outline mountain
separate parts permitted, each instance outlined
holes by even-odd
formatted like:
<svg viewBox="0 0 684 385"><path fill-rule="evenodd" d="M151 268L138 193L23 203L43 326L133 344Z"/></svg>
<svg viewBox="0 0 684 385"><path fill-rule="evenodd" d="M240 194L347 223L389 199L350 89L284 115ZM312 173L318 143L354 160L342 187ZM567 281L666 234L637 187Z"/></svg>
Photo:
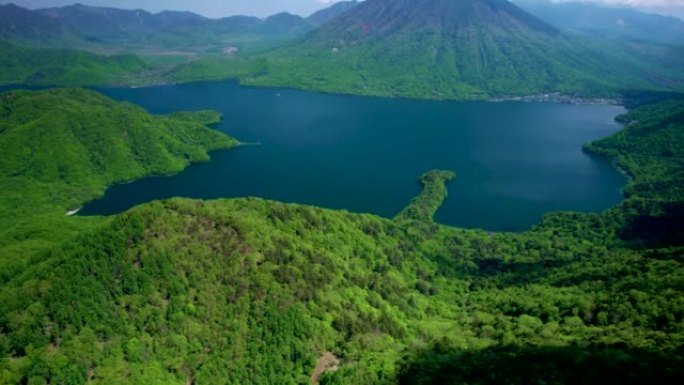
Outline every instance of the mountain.
<svg viewBox="0 0 684 385"><path fill-rule="evenodd" d="M318 11L309 16L309 17L306 19L319 26L322 25L357 6L361 2L356 0L350 1L342 1L335 3L331 6Z"/></svg>
<svg viewBox="0 0 684 385"><path fill-rule="evenodd" d="M601 6L602 5L585 2L563 2L559 3L542 0L516 0L515 4L562 30L594 37L640 41L679 45L684 45L684 21L674 17L642 12L633 8Z"/></svg>
<svg viewBox="0 0 684 385"><path fill-rule="evenodd" d="M41 9L33 11L10 5L0 7L0 37L15 43L42 48L62 48L112 52L132 51L146 53L152 52L185 51L196 53L221 53L232 47L240 51L263 49L293 38L300 37L314 28L314 23L299 16L282 13L264 19L242 16L235 16L219 19L211 19L189 12L166 11L155 14L142 10L129 10L78 5ZM230 49L231 53L235 53L235 49Z"/></svg>
<svg viewBox="0 0 684 385"><path fill-rule="evenodd" d="M347 33L356 40L375 38L401 33L409 30L420 33L430 32L455 33L477 27L483 31L495 30L494 24L499 23L500 28L509 30L513 33L528 33L532 31L555 35L557 31L549 25L523 11L506 0L399 0L395 1L385 0L372 0L365 2L324 29L326 34Z"/></svg>
<svg viewBox="0 0 684 385"><path fill-rule="evenodd" d="M111 73L99 70L100 64L72 71L73 58L61 59L46 64L46 59L22 61L15 57L5 57L4 81L60 85L118 83L139 84L144 83L235 78L251 85L295 87L330 92L426 98L473 99L558 92L590 96L617 96L624 90L681 90L684 86L684 51L676 47L659 46L644 42L614 43L564 33L504 0L370 0L359 4L347 3L332 6L330 12L352 7L316 30L316 22L286 12L263 19L243 16L209 19L188 12L163 12L158 14L79 5L31 11L14 6L0 7L0 27L9 42L30 46L112 53L137 53L148 56L149 68L112 69ZM171 61L157 56L165 53L179 56ZM51 51L52 57L75 55ZM71 75L86 70L87 76ZM127 66L135 61L128 56ZM199 54L199 60L187 60ZM89 61L95 58L81 55Z"/></svg>
<svg viewBox="0 0 684 385"><path fill-rule="evenodd" d="M191 12L183 11L163 11L156 14L156 17L162 24L167 25L174 23L179 23L191 21L201 21L206 20L206 18L197 14Z"/></svg>
<svg viewBox="0 0 684 385"><path fill-rule="evenodd" d="M445 198L452 172L431 171L419 178L425 189L394 219L249 198L206 201L179 199L152 202L110 218L65 218L63 211L114 182L182 168L190 160L206 159L208 148L233 145L230 139L203 126L217 118L215 112L153 116L131 104L114 102L88 90L49 90L36 92L16 91L0 95L0 166L2 189L0 209L10 234L0 239L10 244L72 226L80 229L32 257L26 268L0 268L0 381L9 384L170 384L175 385L286 384L546 384L643 384L679 384L684 374L684 294L682 261L684 200L681 184L684 154L684 101L670 101L633 110L621 117L626 130L587 147L610 155L632 176L625 201L602 214L550 213L536 229L521 233L493 233L440 226L431 217ZM7 215L17 206L44 213L38 230L21 215ZM24 179L31 189L7 180Z"/></svg>
<svg viewBox="0 0 684 385"><path fill-rule="evenodd" d="M7 5L0 5L0 38L7 39L13 39L21 41L34 41L38 40L51 41L66 34L66 30L62 23L44 15L17 6L12 3Z"/></svg>
<svg viewBox="0 0 684 385"><path fill-rule="evenodd" d="M279 13L266 18L262 30L268 33L277 34L290 34L299 35L312 29L311 24L302 17L285 12Z"/></svg>
<svg viewBox="0 0 684 385"><path fill-rule="evenodd" d="M661 69L635 56L634 52L615 45L567 36L552 26L505 0L367 0L299 40L265 56L269 61L269 72L243 80L248 84L290 86L324 91L368 94L372 95L438 98L475 98L555 92L576 93L585 95L614 94L622 88L682 87L682 72L674 71L660 73Z"/></svg>
<svg viewBox="0 0 684 385"><path fill-rule="evenodd" d="M141 10L123 10L114 8L94 7L78 4L57 8L39 9L37 13L50 17L64 25L75 34L88 40L101 41L125 39L131 36L144 36L153 32L162 26L160 19L148 12Z"/></svg>
<svg viewBox="0 0 684 385"><path fill-rule="evenodd" d="M220 19L212 19L192 20L170 24L158 30L154 35L150 35L143 39L135 37L129 38L128 42L145 45L160 45L164 49L173 49L190 50L202 53L221 53L232 47L237 48L238 52L262 50L272 47L284 41L300 37L315 27L312 23L299 16L286 13L280 13L264 19L245 16L232 16Z"/></svg>
<svg viewBox="0 0 684 385"><path fill-rule="evenodd" d="M134 42L142 38L155 39L152 35L167 34L174 34L181 31L195 35L200 34L213 30L219 33L259 33L267 35L282 34L286 35L297 34L299 29L306 29L311 25L301 17L287 13L281 13L262 19L254 17L234 16L221 19L208 19L192 13L172 12L167 11L154 15L148 12L140 10L124 10L120 9L76 5L64 7L38 10L39 13L53 17L63 23L76 34L91 39L98 39L103 41L122 40L129 42Z"/></svg>

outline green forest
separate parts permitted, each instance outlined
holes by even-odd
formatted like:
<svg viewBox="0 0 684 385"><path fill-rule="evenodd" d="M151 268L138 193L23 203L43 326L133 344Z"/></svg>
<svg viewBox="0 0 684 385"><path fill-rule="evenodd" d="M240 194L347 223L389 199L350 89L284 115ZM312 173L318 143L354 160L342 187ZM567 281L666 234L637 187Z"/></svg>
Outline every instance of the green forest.
<svg viewBox="0 0 684 385"><path fill-rule="evenodd" d="M146 72L150 72L151 67L139 57L132 54L108 56L104 56L82 51L25 48L0 40L0 84L52 85L75 86L130 83Z"/></svg>
<svg viewBox="0 0 684 385"><path fill-rule="evenodd" d="M64 240L102 220L98 218L83 218L67 220L64 214L103 194L106 187L150 175L163 175L180 171L189 163L209 160L208 151L235 146L237 141L207 127L221 119L217 112L211 111L155 116L132 104L116 102L94 92L81 89L54 89L42 91L13 91L0 94L0 174L0 284L5 282L23 268L29 257L40 251Z"/></svg>
<svg viewBox="0 0 684 385"><path fill-rule="evenodd" d="M500 0L367 0L339 3L306 17L283 12L267 17L203 15L177 10L154 13L144 1L134 10L77 5L40 9L0 3L0 86L34 88L0 92L0 385L97 385L378 384L382 385L571 384L684 384L684 20L626 8ZM210 161L213 151L230 151L242 144L216 128L234 117L211 110L154 114L135 104L114 100L90 89L49 87L146 86L232 79L246 86L279 87L343 94L438 100L482 101L611 102L625 106L620 132L584 145L586 155L611 161L628 179L621 202L599 213L550 212L526 232L497 232L449 227L434 218L463 170L418 170L414 198L387 217L253 198L198 200L178 198L148 202L113 216L79 216L77 211L115 185L150 177L177 174L193 163ZM250 107L286 109L278 89L269 108L244 96ZM397 132L383 122L389 138Z"/></svg>
<svg viewBox="0 0 684 385"><path fill-rule="evenodd" d="M614 136L588 144L584 150L611 158L631 177L622 203L600 214L550 213L529 232L499 233L452 228L435 223L432 216L446 196L449 183L458 183L458 170L433 170L419 177L424 191L393 219L252 198L206 201L178 199L148 203L114 217L66 217L63 213L101 194L108 185L148 175L177 172L191 162L208 160L207 151L235 146L238 142L205 126L221 118L212 111L155 116L131 104L112 101L89 90L60 89L43 91L14 91L0 95L1 209L0 350L0 384L441 384L680 383L684 377L684 191L684 100L670 100L634 108L618 118L625 128Z"/></svg>

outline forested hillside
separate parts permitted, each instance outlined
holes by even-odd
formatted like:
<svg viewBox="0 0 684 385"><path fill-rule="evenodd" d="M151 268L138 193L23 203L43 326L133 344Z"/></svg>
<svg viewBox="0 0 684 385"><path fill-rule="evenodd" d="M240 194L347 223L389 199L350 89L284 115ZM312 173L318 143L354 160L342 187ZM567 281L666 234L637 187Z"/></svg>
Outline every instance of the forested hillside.
<svg viewBox="0 0 684 385"><path fill-rule="evenodd" d="M19 47L0 40L0 84L55 85L74 86L116 84L124 83L151 68L143 60L133 55L103 56L90 53L70 50L34 49Z"/></svg>
<svg viewBox="0 0 684 385"><path fill-rule="evenodd" d="M599 39L582 38L568 34L533 16L506 0L405 0L369 0L363 2L303 38L264 54L269 65L261 72L240 79L250 85L286 86L327 92L437 99L484 99L503 96L542 94L556 92L588 97L601 96L618 96L621 91L632 89L664 89L680 90L684 85L682 51L676 48L625 45Z"/></svg>
<svg viewBox="0 0 684 385"><path fill-rule="evenodd" d="M236 141L205 126L219 121L220 117L217 112L184 113L167 116L152 116L139 107L126 103L115 102L94 92L78 89L55 89L43 91L12 91L0 95L0 210L0 284L10 278L34 252L60 242L98 219L65 219L65 212L101 195L107 186L147 176L178 172L191 162L205 161L209 159L207 151L234 146Z"/></svg>
<svg viewBox="0 0 684 385"><path fill-rule="evenodd" d="M517 233L459 229L437 223L434 216L458 178L459 170L432 170L415 176L423 190L392 218L251 198L204 201L178 198L147 203L111 217L74 216L85 203L102 195L107 187L150 176L173 174L194 162L209 161L211 151L236 147L239 141L211 128L223 118L212 110L157 115L86 89L18 90L0 93L0 385L35 385L440 384L684 384L684 97L684 49L673 36L683 28L680 22L615 10L595 14L584 6L565 6L580 13L551 12L567 24L549 23L504 0L367 0L342 2L306 18L282 12L264 19L241 16L211 19L188 12L154 13L77 5L36 11L0 4L0 84L55 86L133 85L235 79L246 85L289 87L337 93L434 99L503 100L524 96L622 99L630 111L616 118L625 128L612 136L584 145L588 155L609 158L629 177L622 202L601 213L558 212L546 214L536 227ZM298 109L282 103L291 93L276 91L263 103L245 94L247 116L272 107L323 126L339 115L299 117L306 108L331 108L327 100ZM242 177L265 178L253 172L218 175L239 186ZM350 124L370 116L340 107ZM602 25L589 30L578 20L587 13ZM216 93L217 105L236 108L233 98ZM283 130L286 136L299 140L296 130ZM405 121L421 122L419 111Z"/></svg>
<svg viewBox="0 0 684 385"><path fill-rule="evenodd" d="M612 155L632 177L625 202L602 214L552 213L535 229L524 233L492 233L443 227L430 218L447 192L444 184L455 175L437 170L421 177L425 189L396 220L255 199L203 201L176 199L142 205L42 254L26 271L13 277L0 291L0 383L61 384L235 384L310 383L314 380L324 384L601 383L680 383L684 376L684 275L681 238L682 212L681 178L683 154L678 144L684 140L684 102L670 102L635 109L620 119L628 123L623 133L590 145L587 149ZM630 232L636 225L669 221L666 233Z"/></svg>

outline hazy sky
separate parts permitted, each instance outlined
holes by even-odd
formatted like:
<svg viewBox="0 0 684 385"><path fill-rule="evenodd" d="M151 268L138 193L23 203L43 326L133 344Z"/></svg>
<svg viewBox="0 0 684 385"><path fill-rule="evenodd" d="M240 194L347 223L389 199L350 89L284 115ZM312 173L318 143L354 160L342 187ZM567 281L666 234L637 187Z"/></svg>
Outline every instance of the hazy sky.
<svg viewBox="0 0 684 385"><path fill-rule="evenodd" d="M238 14L243 15L267 16L284 11L307 16L313 12L329 5L331 0L8 0L2 0L0 3L13 3L31 9L68 5L76 3L98 6L108 6L127 9L144 9L154 12L165 10L187 10L214 18Z"/></svg>
<svg viewBox="0 0 684 385"><path fill-rule="evenodd" d="M684 0L579 0L585 2L594 2L609 5L631 6L639 9L645 11L664 14L673 15L684 19ZM558 2L565 2L578 1L578 0L552 0Z"/></svg>
<svg viewBox="0 0 684 385"><path fill-rule="evenodd" d="M102 6L109 6L128 9L144 9L154 12L165 10L188 10L214 18L237 14L246 15L253 15L262 17L285 11L303 16L307 16L317 10L332 4L335 0L9 0L0 0L0 4L13 2L18 5L32 9L73 4L78 2L89 5ZM684 0L583 0L583 1L617 5L628 5L651 11L674 14L680 17L684 16ZM578 1L576 0L553 0L557 1Z"/></svg>

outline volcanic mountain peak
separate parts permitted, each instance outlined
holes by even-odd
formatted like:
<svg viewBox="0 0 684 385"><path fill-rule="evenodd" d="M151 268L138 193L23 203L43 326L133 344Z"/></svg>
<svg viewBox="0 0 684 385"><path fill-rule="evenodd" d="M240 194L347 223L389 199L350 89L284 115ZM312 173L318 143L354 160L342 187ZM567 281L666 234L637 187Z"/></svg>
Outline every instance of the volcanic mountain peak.
<svg viewBox="0 0 684 385"><path fill-rule="evenodd" d="M449 33L454 33L465 29L476 28L480 29L489 27L511 29L524 29L553 35L558 32L551 26L524 11L515 5L506 0L366 0L350 11L330 22L326 28L330 32L360 32L361 36L371 36L375 37L403 31L439 31Z"/></svg>
<svg viewBox="0 0 684 385"><path fill-rule="evenodd" d="M572 35L566 35L506 0L366 0L300 40L270 53L273 64L271 73L252 80L253 84L303 87L332 92L351 92L364 94L434 98L481 98L487 96L525 95L555 92L594 95L598 92L614 95L619 89L645 87L654 85L670 87L671 75L662 71L648 72L649 64L626 48L615 44L588 42ZM653 79L668 79L656 83Z"/></svg>
<svg viewBox="0 0 684 385"><path fill-rule="evenodd" d="M349 1L341 1L337 2L331 6L318 11L309 16L307 19L317 25L322 25L350 10L360 4L360 1L356 0L351 0Z"/></svg>

